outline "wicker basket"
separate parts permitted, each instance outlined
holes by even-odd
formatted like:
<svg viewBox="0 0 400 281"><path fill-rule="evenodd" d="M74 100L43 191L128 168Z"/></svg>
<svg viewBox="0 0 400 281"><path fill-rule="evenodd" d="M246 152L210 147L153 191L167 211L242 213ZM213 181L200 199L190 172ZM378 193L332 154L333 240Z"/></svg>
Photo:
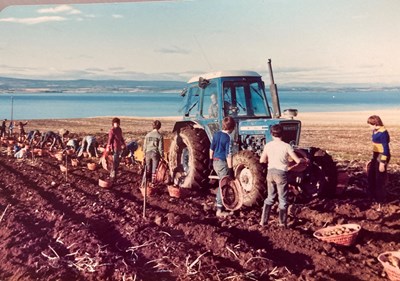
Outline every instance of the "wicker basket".
<svg viewBox="0 0 400 281"><path fill-rule="evenodd" d="M400 260L400 251L390 251L380 254L378 257L379 262L381 263L384 268L385 272L387 273L388 277L391 281L400 281L400 269L392 264L388 259L389 258L387 257L391 255Z"/></svg>
<svg viewBox="0 0 400 281"><path fill-rule="evenodd" d="M64 173L67 172L67 167L65 165L61 164L58 166L60 167L60 171Z"/></svg>
<svg viewBox="0 0 400 281"><path fill-rule="evenodd" d="M33 150L33 154L37 155L38 156L42 156L43 154L43 149L38 148L34 148Z"/></svg>
<svg viewBox="0 0 400 281"><path fill-rule="evenodd" d="M146 189L147 193L147 197L152 197L150 196L154 195L155 190L154 189L150 184L149 184ZM145 189L146 188L143 187L139 188L143 197L145 196Z"/></svg>
<svg viewBox="0 0 400 281"><path fill-rule="evenodd" d="M97 165L95 164L97 163L87 163L87 165L88 169L92 171L96 170Z"/></svg>
<svg viewBox="0 0 400 281"><path fill-rule="evenodd" d="M339 245L348 246L352 245L355 241L360 230L361 230L361 226L357 224L341 224L343 225L339 225L323 228L318 230L314 232L313 236L321 240ZM346 233L338 234L326 235L329 233L333 233L336 231L341 229L342 228L346 228L350 230L350 231Z"/></svg>
<svg viewBox="0 0 400 281"><path fill-rule="evenodd" d="M74 150L72 149L68 149L64 152L66 152L66 154L70 156L74 154Z"/></svg>
<svg viewBox="0 0 400 281"><path fill-rule="evenodd" d="M172 185L168 185L168 192L170 196L170 197L179 198L181 197L181 189L178 187Z"/></svg>
<svg viewBox="0 0 400 281"><path fill-rule="evenodd" d="M57 160L62 161L63 159L63 153L57 153L54 155Z"/></svg>
<svg viewBox="0 0 400 281"><path fill-rule="evenodd" d="M99 179L98 185L103 188L111 188L112 184L112 182L106 179L102 180L103 179Z"/></svg>

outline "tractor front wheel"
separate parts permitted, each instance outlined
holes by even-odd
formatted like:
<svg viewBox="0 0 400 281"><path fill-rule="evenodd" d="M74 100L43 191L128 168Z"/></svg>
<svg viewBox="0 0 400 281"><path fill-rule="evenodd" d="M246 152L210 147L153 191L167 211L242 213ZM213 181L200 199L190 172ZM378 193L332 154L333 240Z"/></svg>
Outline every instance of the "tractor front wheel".
<svg viewBox="0 0 400 281"><path fill-rule="evenodd" d="M252 206L256 204L260 203L265 196L266 192L266 175L265 171L262 166L259 162L259 157L250 151L241 151L234 155L233 160L233 165L235 173L235 177L239 182L242 188L243 198L243 205L248 206Z"/></svg>

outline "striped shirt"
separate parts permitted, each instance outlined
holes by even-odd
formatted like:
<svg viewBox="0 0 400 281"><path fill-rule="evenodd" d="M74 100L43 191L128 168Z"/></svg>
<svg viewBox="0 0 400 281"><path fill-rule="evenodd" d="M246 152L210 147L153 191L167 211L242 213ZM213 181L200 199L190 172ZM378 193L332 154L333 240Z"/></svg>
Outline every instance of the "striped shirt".
<svg viewBox="0 0 400 281"><path fill-rule="evenodd" d="M390 137L388 132L384 126L382 126L377 130L373 132L372 136L373 150L374 158L379 158L378 160L382 162L386 162L390 157L390 150L389 145L390 141Z"/></svg>

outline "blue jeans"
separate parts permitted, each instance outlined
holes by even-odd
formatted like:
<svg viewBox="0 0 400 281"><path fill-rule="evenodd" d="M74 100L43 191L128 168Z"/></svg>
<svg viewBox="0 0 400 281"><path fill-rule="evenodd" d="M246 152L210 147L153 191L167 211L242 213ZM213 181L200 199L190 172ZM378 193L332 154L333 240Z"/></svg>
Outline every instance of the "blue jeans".
<svg viewBox="0 0 400 281"><path fill-rule="evenodd" d="M113 169L115 172L116 175L119 166L120 160L120 151L114 151L113 158Z"/></svg>
<svg viewBox="0 0 400 281"><path fill-rule="evenodd" d="M88 154L92 156L95 154L97 155L96 152L96 148L94 147L94 143L95 139L93 138L88 138L84 137L82 141L82 145L80 150L78 154L78 156L80 156L84 153L82 152L87 152ZM93 151L94 153L94 154L92 153Z"/></svg>
<svg viewBox="0 0 400 281"><path fill-rule="evenodd" d="M218 176L220 180L225 176L228 175L228 166L226 161L222 160L214 160L213 163L213 167ZM222 208L223 206L222 201L221 190L219 185L218 187L216 197L216 202L217 208Z"/></svg>
<svg viewBox="0 0 400 281"><path fill-rule="evenodd" d="M155 175L160 159L161 158L159 153L155 151L148 151L150 152L146 152L145 158L147 175L147 179L151 179L153 174L154 175Z"/></svg>
<svg viewBox="0 0 400 281"><path fill-rule="evenodd" d="M269 169L267 175L267 181L268 195L264 202L265 205L273 205L275 200L276 195L278 195L279 209L282 210L286 210L288 205L287 200L287 196L288 192L287 187L287 171L280 170L274 169Z"/></svg>

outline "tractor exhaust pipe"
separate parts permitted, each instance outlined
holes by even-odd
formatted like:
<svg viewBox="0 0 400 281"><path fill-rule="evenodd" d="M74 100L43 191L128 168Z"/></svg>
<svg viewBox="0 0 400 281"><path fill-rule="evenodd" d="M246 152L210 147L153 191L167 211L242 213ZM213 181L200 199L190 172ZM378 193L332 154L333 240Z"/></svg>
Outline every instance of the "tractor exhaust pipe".
<svg viewBox="0 0 400 281"><path fill-rule="evenodd" d="M268 66L270 77L270 82L271 80L270 87L270 92L272 101L273 111L273 117L275 118L279 118L281 115L280 104L279 99L277 86L274 81L273 72L272 70L271 59L268 59Z"/></svg>

